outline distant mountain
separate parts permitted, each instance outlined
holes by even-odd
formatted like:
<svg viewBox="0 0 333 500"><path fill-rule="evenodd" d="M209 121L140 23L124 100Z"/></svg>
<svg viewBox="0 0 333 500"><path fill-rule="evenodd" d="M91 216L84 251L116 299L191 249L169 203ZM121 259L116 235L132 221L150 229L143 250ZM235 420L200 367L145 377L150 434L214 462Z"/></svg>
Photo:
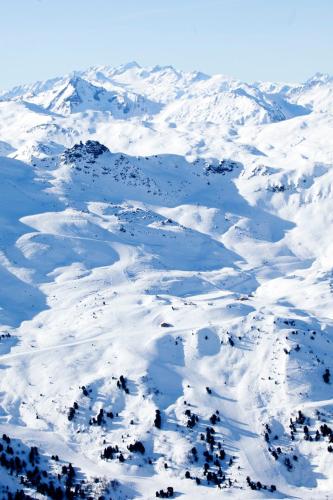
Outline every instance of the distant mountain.
<svg viewBox="0 0 333 500"><path fill-rule="evenodd" d="M90 110L95 111L109 112L115 117L120 119L135 115L156 112L159 108L158 104L150 101L141 96L133 94L127 94L121 91L109 91L100 86L97 86L78 76L75 76L68 79L56 80L55 85L46 84L38 86L28 87L23 87L20 92L18 88L1 96L2 101L11 100L20 101L39 105L43 109L64 115L83 112Z"/></svg>
<svg viewBox="0 0 333 500"><path fill-rule="evenodd" d="M154 115L163 110L163 117L174 114L180 119L185 115L188 121L206 121L233 123L241 125L247 122L257 124L282 120L307 113L310 105L304 107L291 96L296 93L304 93L310 84L306 83L302 91L296 86L288 88L288 92L279 92L279 87L262 84L247 84L221 76L210 77L200 72L186 73L177 71L171 66L164 67L142 68L136 63L130 63L117 68L95 67L83 72L76 72L70 76L15 88L10 91L0 93L1 100L21 100L40 105L45 109L62 114L82 112L90 110L110 112L117 118L142 114ZM329 86L330 79L319 81Z"/></svg>
<svg viewBox="0 0 333 500"><path fill-rule="evenodd" d="M258 85L262 90L282 97L285 101L302 106L310 111L327 112L332 112L333 110L332 104L333 100L333 77L327 74L318 73L301 84L286 85L276 84L270 84L264 83Z"/></svg>

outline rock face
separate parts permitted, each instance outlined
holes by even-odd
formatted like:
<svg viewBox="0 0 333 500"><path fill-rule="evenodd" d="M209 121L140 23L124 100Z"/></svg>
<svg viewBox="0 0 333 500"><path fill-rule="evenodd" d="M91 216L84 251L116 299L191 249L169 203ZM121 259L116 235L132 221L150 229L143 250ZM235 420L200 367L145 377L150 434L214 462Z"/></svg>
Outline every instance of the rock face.
<svg viewBox="0 0 333 500"><path fill-rule="evenodd" d="M65 163L70 163L74 162L79 159L84 158L91 157L89 158L97 159L101 155L109 151L107 147L97 141L88 140L85 144L81 142L79 144L75 144L72 148L66 149L63 154L64 159Z"/></svg>
<svg viewBox="0 0 333 500"><path fill-rule="evenodd" d="M206 170L207 173L220 174L224 175L225 173L234 171L236 169L241 167L242 165L238 162L236 162L231 160L223 159L225 160L221 160L218 164L211 164L207 165Z"/></svg>
<svg viewBox="0 0 333 500"><path fill-rule="evenodd" d="M289 497L330 499L333 450L332 381L332 275L333 173L330 137L333 121L330 99L332 79L319 75L304 84L244 83L223 77L181 72L171 67L142 68L134 63L116 68L102 67L3 93L0 105L0 354L0 497L95 498L201 498L227 495L235 499Z"/></svg>

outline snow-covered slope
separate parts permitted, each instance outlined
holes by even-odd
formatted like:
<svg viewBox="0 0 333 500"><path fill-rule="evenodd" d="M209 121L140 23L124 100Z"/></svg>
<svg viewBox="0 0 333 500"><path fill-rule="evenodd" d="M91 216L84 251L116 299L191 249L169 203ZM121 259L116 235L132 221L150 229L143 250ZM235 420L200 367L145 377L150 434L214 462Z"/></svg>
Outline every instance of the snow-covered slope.
<svg viewBox="0 0 333 500"><path fill-rule="evenodd" d="M330 499L332 488L333 442L332 355L333 332L332 299L333 154L330 140L333 122L331 102L332 78L317 75L304 84L243 83L225 77L181 72L169 67L142 68L132 63L117 68L97 67L65 77L16 88L1 94L0 119L0 371L0 490L2 499L21 489L29 498L153 498L158 497L211 498L279 498Z"/></svg>
<svg viewBox="0 0 333 500"><path fill-rule="evenodd" d="M22 89L23 93L17 95L17 91L2 95L2 100L13 100L21 102L27 105L28 109L38 112L45 112L50 111L58 114L81 113L88 110L97 111L108 112L119 119L138 114L142 115L159 110L160 106L156 103L151 102L143 97L135 94L125 93L120 91L116 92L109 91L100 86L94 85L86 80L78 76L74 76L61 80L54 85L46 84L35 90L35 86Z"/></svg>
<svg viewBox="0 0 333 500"><path fill-rule="evenodd" d="M229 138L237 133L239 127L249 127L282 121L309 113L311 107L307 99L304 106L300 97L290 96L284 90L278 93L275 87L263 91L263 84L248 84L219 75L210 77L199 72L187 73L177 71L171 67L140 68L135 62L116 68L98 67L59 78L20 87L0 93L0 115L4 136L13 147L20 147L23 143L38 139L44 142L51 140L70 147L80 140L96 139L114 150L136 154L175 153L184 155L195 153L208 156L223 154L222 140L217 147L215 141L221 136ZM19 112L24 116L19 135L5 125L9 117L15 117L19 106L24 108ZM295 86L288 91L300 90Z"/></svg>

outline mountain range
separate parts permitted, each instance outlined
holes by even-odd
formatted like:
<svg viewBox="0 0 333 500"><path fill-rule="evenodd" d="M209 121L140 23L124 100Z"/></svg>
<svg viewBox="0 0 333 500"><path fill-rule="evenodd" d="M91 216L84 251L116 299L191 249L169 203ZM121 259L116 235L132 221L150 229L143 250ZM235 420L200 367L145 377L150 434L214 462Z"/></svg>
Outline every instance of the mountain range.
<svg viewBox="0 0 333 500"><path fill-rule="evenodd" d="M332 489L333 441L332 356L333 352L332 275L333 181L333 77L318 73L304 83L242 82L225 76L179 71L170 66L145 68L134 62L118 67L101 66L0 92L0 406L0 498L87 498L114 499L191 498L277 498L330 499Z"/></svg>

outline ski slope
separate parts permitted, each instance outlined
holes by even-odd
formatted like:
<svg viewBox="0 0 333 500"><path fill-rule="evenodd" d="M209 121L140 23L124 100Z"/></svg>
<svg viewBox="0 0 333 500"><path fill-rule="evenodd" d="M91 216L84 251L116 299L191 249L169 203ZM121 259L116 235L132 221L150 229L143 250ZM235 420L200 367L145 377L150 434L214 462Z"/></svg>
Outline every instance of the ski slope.
<svg viewBox="0 0 333 500"><path fill-rule="evenodd" d="M3 498L22 489L27 498L60 498L153 499L161 489L171 498L275 498L330 499L332 495L333 436L332 349L333 336L332 293L333 158L331 145L333 80L327 75L316 75L302 85L265 82L243 83L224 76L182 72L170 67L141 68L136 62L116 68L100 67L0 92L0 277L0 434L10 437L0 440L0 491ZM51 481L60 491L51 494Z"/></svg>

